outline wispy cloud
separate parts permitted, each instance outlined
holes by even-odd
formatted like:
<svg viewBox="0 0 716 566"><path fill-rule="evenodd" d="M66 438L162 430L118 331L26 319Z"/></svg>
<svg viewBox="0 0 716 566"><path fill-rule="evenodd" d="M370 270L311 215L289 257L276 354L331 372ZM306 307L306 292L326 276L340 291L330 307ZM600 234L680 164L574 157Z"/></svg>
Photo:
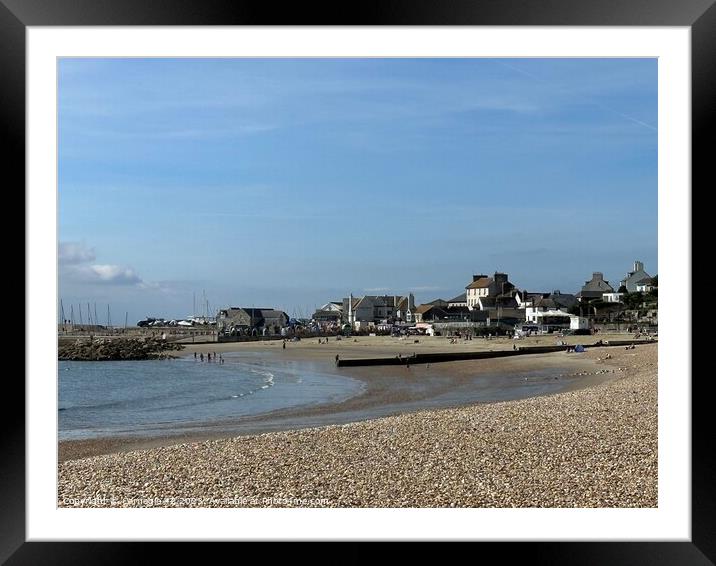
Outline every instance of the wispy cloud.
<svg viewBox="0 0 716 566"><path fill-rule="evenodd" d="M93 261L96 259L94 249L90 248L79 242L65 242L58 245L58 258L61 265L72 265L85 263Z"/></svg>
<svg viewBox="0 0 716 566"><path fill-rule="evenodd" d="M576 92L572 89L554 83L522 68L503 61L498 61L499 64L528 78L533 81L548 87L557 93L575 98L581 101L598 107L621 118L653 131L657 131L656 127L650 124L618 110L586 94Z"/></svg>

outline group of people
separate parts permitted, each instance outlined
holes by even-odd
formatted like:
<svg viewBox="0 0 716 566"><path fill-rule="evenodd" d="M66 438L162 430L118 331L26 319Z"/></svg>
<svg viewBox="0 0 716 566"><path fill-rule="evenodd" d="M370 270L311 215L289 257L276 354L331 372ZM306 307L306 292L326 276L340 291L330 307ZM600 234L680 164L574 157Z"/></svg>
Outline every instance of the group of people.
<svg viewBox="0 0 716 566"><path fill-rule="evenodd" d="M222 354L218 354L218 357L216 353L217 352L213 352L213 357L210 351L206 356L206 361L211 362L213 361L222 364L224 363L224 359ZM199 356L197 356L197 352L194 352L194 358L195 360L199 359L201 362L205 362L204 354L203 352L199 353Z"/></svg>

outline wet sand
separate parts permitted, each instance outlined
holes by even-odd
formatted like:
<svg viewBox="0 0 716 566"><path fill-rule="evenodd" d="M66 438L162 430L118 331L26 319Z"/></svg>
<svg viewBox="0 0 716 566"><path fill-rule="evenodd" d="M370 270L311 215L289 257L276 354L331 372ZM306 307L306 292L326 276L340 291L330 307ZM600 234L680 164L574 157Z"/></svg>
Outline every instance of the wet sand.
<svg viewBox="0 0 716 566"><path fill-rule="evenodd" d="M387 337L361 338L356 342L349 340L335 341L319 345L316 340L288 344L284 351L280 342L212 344L187 348L184 355L193 356L193 352L243 352L249 354L266 353L281 359L314 362L322 371L361 380L365 392L342 402L293 408L260 415L189 426L177 426L163 435L115 437L63 441L58 444L59 462L103 454L153 448L161 446L277 431L290 430L353 422L429 409L462 406L481 401L480 396L486 394L479 388L487 380L500 381L500 376L526 376L526 389L519 397L573 390L594 385L613 377L611 373L600 373L593 359L580 354L552 353L510 358L449 362L428 365L372 367L336 368L333 361L336 354L348 357L387 355L418 348L445 351L445 339L421 339L420 345ZM480 346L498 349L511 348L512 342L507 340L474 340L452 346L475 349ZM549 391L544 390L545 375L556 381L548 383ZM498 396L487 400L502 400ZM542 376L532 377L536 371Z"/></svg>

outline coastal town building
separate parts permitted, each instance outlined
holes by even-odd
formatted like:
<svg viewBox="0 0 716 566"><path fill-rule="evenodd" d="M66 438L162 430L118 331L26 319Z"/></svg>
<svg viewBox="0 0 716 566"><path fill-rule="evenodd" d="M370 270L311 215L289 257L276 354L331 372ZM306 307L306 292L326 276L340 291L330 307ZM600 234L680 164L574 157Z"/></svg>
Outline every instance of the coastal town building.
<svg viewBox="0 0 716 566"><path fill-rule="evenodd" d="M551 294L546 292L528 292L524 290L516 290L514 296L517 303L517 308L523 309L533 304L540 299L546 298Z"/></svg>
<svg viewBox="0 0 716 566"><path fill-rule="evenodd" d="M658 288L655 284L654 278L648 277L636 283L636 292L648 293L653 291Z"/></svg>
<svg viewBox="0 0 716 566"><path fill-rule="evenodd" d="M620 303L623 301L624 293L616 292L610 293L603 293L602 300L607 303Z"/></svg>
<svg viewBox="0 0 716 566"><path fill-rule="evenodd" d="M356 297L352 295L342 300L342 307L345 322L354 326L358 323L382 323L405 322L414 322L413 314L416 310L413 293L409 293L407 296L389 295L368 295L361 297Z"/></svg>
<svg viewBox="0 0 716 566"><path fill-rule="evenodd" d="M467 293L463 293L447 301L447 307L468 307L467 300Z"/></svg>
<svg viewBox="0 0 716 566"><path fill-rule="evenodd" d="M430 322L444 318L446 316L447 306L434 305L430 303L426 303L417 306L415 310L415 322L418 323Z"/></svg>
<svg viewBox="0 0 716 566"><path fill-rule="evenodd" d="M651 277L644 269L644 265L641 261L635 260L633 264L633 270L628 272L625 278L621 282L621 286L626 287L626 290L630 293L637 292L637 285L646 279L651 279Z"/></svg>
<svg viewBox="0 0 716 566"><path fill-rule="evenodd" d="M489 318L487 314L475 309L472 310L465 306L452 307L444 306L436 306L428 303L419 305L415 310L415 323L436 322L454 321L471 322L484 322Z"/></svg>
<svg viewBox="0 0 716 566"><path fill-rule="evenodd" d="M325 304L315 311L312 318L317 322L322 323L340 323L343 316L343 304L340 302L330 302Z"/></svg>
<svg viewBox="0 0 716 566"><path fill-rule="evenodd" d="M501 295L503 296L513 291L515 287L508 279L508 275L504 273L495 272L493 278L483 274L473 275L472 282L465 287L466 291L466 299L467 307L471 309L482 309L479 303L479 299L494 298Z"/></svg>
<svg viewBox="0 0 716 566"><path fill-rule="evenodd" d="M226 334L238 335L249 334L267 334L272 335L279 334L283 328L288 325L289 317L285 312L271 308L230 307L230 308L219 310L217 318L217 330Z"/></svg>
<svg viewBox="0 0 716 566"><path fill-rule="evenodd" d="M610 293L614 292L613 287L604 278L602 272L594 272L591 280L585 282L585 284L577 294L576 297L580 302L587 302L594 299L601 299L604 293Z"/></svg>
<svg viewBox="0 0 716 566"><path fill-rule="evenodd" d="M559 310L567 311L577 303L576 295L563 293L558 290L556 290L551 293L535 299L530 302L525 302L525 320L533 320L536 314L550 311Z"/></svg>
<svg viewBox="0 0 716 566"><path fill-rule="evenodd" d="M589 326L588 318L571 314L560 309L550 309L543 311L536 311L529 314L526 322L535 324L539 332L551 332L569 329L575 330L587 329Z"/></svg>

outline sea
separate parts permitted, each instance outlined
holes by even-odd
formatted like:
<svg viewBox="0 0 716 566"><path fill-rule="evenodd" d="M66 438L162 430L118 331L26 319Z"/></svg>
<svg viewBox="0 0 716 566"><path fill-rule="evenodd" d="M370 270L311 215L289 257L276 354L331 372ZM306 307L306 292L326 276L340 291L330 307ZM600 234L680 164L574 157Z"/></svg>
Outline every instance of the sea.
<svg viewBox="0 0 716 566"><path fill-rule="evenodd" d="M318 365L307 362L276 362L259 355L223 353L224 363L199 361L189 356L167 360L82 362L60 361L58 371L58 440L72 440L104 437L149 436L173 432L178 428L264 414L291 408L339 402L361 393L365 387L361 381L338 375L329 375Z"/></svg>
<svg viewBox="0 0 716 566"><path fill-rule="evenodd" d="M58 374L58 435L60 441L120 437L149 437L204 432L210 428L245 433L257 433L283 429L337 424L417 410L524 398L555 393L584 379L564 368L553 367L515 373L481 373L459 385L444 389L444 376L429 370L430 366L392 367L387 375L395 378L393 392L408 393L407 400L374 404L357 408L325 412L303 411L317 405L340 403L364 392L366 387L360 372L374 372L375 368L354 368L354 378L339 374L331 363L287 360L264 352L223 353L224 363L200 361L190 356L166 360L80 362L60 361Z"/></svg>

